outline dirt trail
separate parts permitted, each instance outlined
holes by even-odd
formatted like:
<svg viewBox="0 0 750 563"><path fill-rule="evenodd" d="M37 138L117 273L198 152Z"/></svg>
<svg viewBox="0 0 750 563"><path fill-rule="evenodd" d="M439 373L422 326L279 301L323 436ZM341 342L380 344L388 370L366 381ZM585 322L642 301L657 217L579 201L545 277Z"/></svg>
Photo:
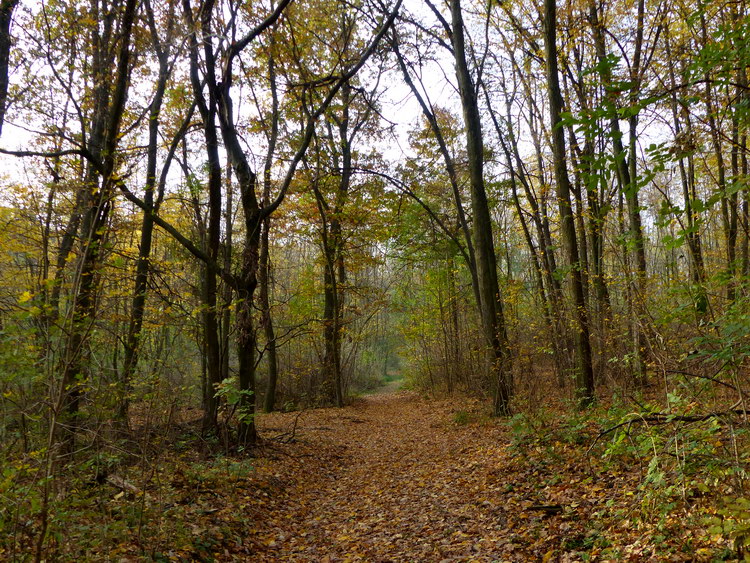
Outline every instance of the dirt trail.
<svg viewBox="0 0 750 563"><path fill-rule="evenodd" d="M366 393L366 396L389 394L394 394L398 392L402 389L404 383L404 379L394 379L375 389L371 391Z"/></svg>
<svg viewBox="0 0 750 563"><path fill-rule="evenodd" d="M466 413L456 416L449 402L424 401L409 392L371 395L344 409L321 409L300 414L293 443L285 446L274 464L279 487L269 498L269 521L255 532L255 558L264 561L457 561L534 560L546 552L547 524L538 519L540 530L531 538L516 534L511 523L522 518L524 527L528 516L515 504L528 495L505 480L513 462L508 452L504 427L492 421L481 424L458 424L452 421L479 416ZM294 413L263 416L261 423L267 436L293 425Z"/></svg>

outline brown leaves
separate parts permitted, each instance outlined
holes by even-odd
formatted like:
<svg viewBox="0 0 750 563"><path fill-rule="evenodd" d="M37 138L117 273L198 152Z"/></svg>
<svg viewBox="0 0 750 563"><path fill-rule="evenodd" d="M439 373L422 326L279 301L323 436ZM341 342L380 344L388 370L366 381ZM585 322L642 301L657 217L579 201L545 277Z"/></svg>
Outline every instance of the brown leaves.
<svg viewBox="0 0 750 563"><path fill-rule="evenodd" d="M483 405L467 400L427 401L410 392L371 396L343 409L321 409L297 413L261 415L257 419L263 436L270 438L251 458L204 458L190 450L165 458L146 481L134 472L108 484L105 508L110 514L108 522L131 522L118 536L119 546L107 545L108 552L127 559L144 556L175 560L215 560L367 562L436 561L571 561L620 559L626 561L709 560L718 553L722 540L702 533L700 516L707 511L675 507L664 518L649 516L639 488L642 478L638 466L606 467L597 456L586 458L587 441L546 426L544 437L518 440L504 420L482 417ZM457 423L456 411L470 413L469 422ZM297 425L293 441L287 441L292 425Z"/></svg>
<svg viewBox="0 0 750 563"><path fill-rule="evenodd" d="M278 469L295 484L282 501L268 499L274 523L259 524L264 531L257 556L262 560L327 561L579 561L585 558L609 558L621 551L626 560L637 561L657 557L654 544L649 546L643 525L638 530L621 514L640 510L635 492L639 482L639 472L615 473L586 458L586 441L571 443L526 444L522 451L511 446L509 432L503 421L481 417L482 405L466 400L459 406L474 413L471 424L455 423L456 402L426 401L409 392L372 396L346 408L308 411L300 419L297 434L300 442L283 446L286 456L279 461ZM275 414L262 417L260 426L282 427L292 422L293 414ZM682 540L675 529L671 548L675 553Z"/></svg>

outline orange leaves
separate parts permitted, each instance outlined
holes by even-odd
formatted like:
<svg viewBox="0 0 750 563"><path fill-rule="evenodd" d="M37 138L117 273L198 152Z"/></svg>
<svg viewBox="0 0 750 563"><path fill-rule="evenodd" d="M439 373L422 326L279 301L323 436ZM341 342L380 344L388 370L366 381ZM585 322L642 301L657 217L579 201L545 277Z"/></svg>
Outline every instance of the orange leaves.
<svg viewBox="0 0 750 563"><path fill-rule="evenodd" d="M638 467L616 471L594 456L586 458L587 444L555 437L560 429L552 429L549 440L532 440L512 447L508 424L481 416L483 405L466 400L426 401L411 393L389 393L367 397L344 409L318 409L301 413L293 443L280 443L272 439L292 426L299 413L277 413L257 416L260 429L266 441L253 458L197 460L191 451L169 459L154 480L162 483L161 489L147 484L145 495L117 495L110 508L128 514L128 502L146 507L148 520L140 539L130 536L121 553L135 556L145 544L172 559L361 562L451 561L568 562L587 560L710 560L722 548L721 539L702 532L700 517L711 509L676 509L661 520L644 517ZM471 413L471 423L455 424L456 410Z"/></svg>
<svg viewBox="0 0 750 563"><path fill-rule="evenodd" d="M300 422L297 443L284 446L287 457L278 460L277 470L295 485L282 502L269 498L275 522L263 524L274 538L260 547L256 557L263 561L579 561L587 558L605 560L621 552L633 561L651 557L662 547L649 544L644 527L621 515L639 511L639 497L633 494L640 479L636 471L619 473L596 466L597 459L585 460L586 445L555 440L526 447L521 451L511 449L507 428L502 422L473 415L467 424L454 423L456 409L479 413L482 406L472 402L426 401L409 392L371 396L346 409L323 409L305 412ZM292 422L293 414L262 415L259 423L278 429ZM674 526L669 548L677 554L687 535Z"/></svg>

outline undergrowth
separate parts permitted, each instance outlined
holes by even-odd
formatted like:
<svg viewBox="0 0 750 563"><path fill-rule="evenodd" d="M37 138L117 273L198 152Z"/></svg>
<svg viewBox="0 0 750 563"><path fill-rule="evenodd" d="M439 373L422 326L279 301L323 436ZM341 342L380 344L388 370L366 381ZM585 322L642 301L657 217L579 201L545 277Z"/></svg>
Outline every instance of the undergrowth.
<svg viewBox="0 0 750 563"><path fill-rule="evenodd" d="M254 467L251 458L212 453L205 440L194 434L185 434L177 437L162 450L136 459L132 453L97 453L68 464L57 473L44 477L42 462L46 456L44 451L33 452L3 466L0 482L0 559L25 561L43 552L46 560L76 561L137 556L152 560L211 560L215 551L225 544L241 545L243 533L236 520L227 520L227 525L203 525L203 521L218 511L223 504L220 491L242 494L249 486ZM248 489L244 494L256 494Z"/></svg>
<svg viewBox="0 0 750 563"><path fill-rule="evenodd" d="M648 530L653 534L654 556L668 557L654 547L677 526L692 526L732 547L709 554L698 554L710 558L736 558L750 560L750 501L747 490L747 480L750 467L750 439L744 417L736 412L705 412L705 403L688 398L688 390L684 387L671 390L665 397L615 399L597 404L587 410L553 409L517 413L507 421L513 451L533 465L541 457L559 462L585 455L593 482L609 482L610 486L622 488L628 502L607 501L596 514L602 532L571 540L575 543L597 545L608 558L621 558L620 548L609 548L606 530L619 526Z"/></svg>

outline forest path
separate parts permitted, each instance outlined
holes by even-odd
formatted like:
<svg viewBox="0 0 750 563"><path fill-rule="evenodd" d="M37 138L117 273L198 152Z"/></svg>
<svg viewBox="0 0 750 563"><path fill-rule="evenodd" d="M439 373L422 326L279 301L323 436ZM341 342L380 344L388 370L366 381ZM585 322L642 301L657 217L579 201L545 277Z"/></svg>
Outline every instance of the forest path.
<svg viewBox="0 0 750 563"><path fill-rule="evenodd" d="M401 377L392 379L379 387L365 393L366 396L379 395L390 394L394 394L402 390L405 380Z"/></svg>
<svg viewBox="0 0 750 563"><path fill-rule="evenodd" d="M544 469L517 463L508 449L507 427L498 421L481 418L479 404L462 402L460 413L451 401L427 401L410 392L370 395L343 409L319 409L299 414L293 442L268 448L276 491L268 495L267 518L253 531L253 559L263 561L455 561L538 560L549 551L554 528L570 526L561 518L548 519L523 507L540 500L550 504L549 494L537 495ZM293 427L296 413L264 415L260 420L261 431L268 437Z"/></svg>

